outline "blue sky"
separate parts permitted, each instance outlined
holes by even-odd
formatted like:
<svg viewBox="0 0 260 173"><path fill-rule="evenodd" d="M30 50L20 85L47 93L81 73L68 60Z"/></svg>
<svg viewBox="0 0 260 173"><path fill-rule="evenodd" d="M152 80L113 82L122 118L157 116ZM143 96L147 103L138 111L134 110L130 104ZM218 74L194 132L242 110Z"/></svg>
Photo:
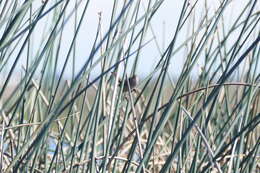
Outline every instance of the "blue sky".
<svg viewBox="0 0 260 173"><path fill-rule="evenodd" d="M159 51L154 40L145 46L140 55L140 63L137 70L137 73L142 76L149 74L152 70L160 57L160 54L169 43L173 37L182 5L183 1L165 0L163 4L153 18L145 39L147 41L153 38L153 35L150 28L152 28L159 45ZM76 43L76 69L79 70L88 57L92 46L98 23L98 13L102 11L102 35L104 35L108 29L113 3L113 1L103 0L90 0L90 2L85 19ZM237 16L237 11L241 11L242 9L248 1L233 0L224 13L226 31L232 24L232 23ZM61 56L61 61L59 62L59 66L63 65L62 59L64 59L67 53L74 31L74 16L72 16L66 25L63 36L63 42ZM185 48L183 49L173 56L169 72L173 75L178 75L182 68L186 54ZM46 30L46 20L43 20L36 29L37 32L33 34L33 44L34 52L31 54L36 54L40 45L38 43L45 37L43 33L48 34ZM196 8L195 19L198 25L201 18L205 13L205 0L200 0ZM185 25L177 40L175 48L182 44L190 34L190 25ZM210 16L214 14L216 8L219 4L219 2L215 0L208 0L207 3L208 11ZM204 64L201 58L194 68L193 73L196 74L200 69L200 67ZM25 65L25 58L22 58L18 64L17 69L21 69L21 64ZM71 2L68 13L74 8L74 3ZM72 71L68 69L66 72L66 76L70 76ZM79 11L79 15L82 11L84 6L80 6ZM145 7L147 1L142 1ZM81 1L85 4L85 0ZM190 1L192 5L194 1ZM257 3L258 7L259 10L259 3ZM236 37L234 34L234 41ZM98 75L98 68L96 71ZM10 61L11 64L14 61Z"/></svg>
<svg viewBox="0 0 260 173"><path fill-rule="evenodd" d="M176 28L177 22L183 2L181 1L165 0L163 4L153 18L146 37L146 41L154 37L150 29L152 28L159 45L159 49L163 51L163 47L167 46L173 37ZM78 53L79 53L78 57L82 57L82 59L86 58L92 46L93 42L88 40L93 40L98 22L98 12L102 12L102 30L103 36L108 29L113 1L97 0L95 1L90 1L89 7L88 11L86 15L86 21L83 26L81 30L82 37L80 36L77 41ZM139 68L137 70L139 74L144 76L148 74L154 67L156 63L160 57L159 51L154 41L145 46L141 52ZM248 1L233 0L230 4L225 11L224 15L226 31L230 27L234 20L238 15L237 11L241 11L242 9ZM182 68L186 54L185 49L181 49L172 59L170 70L170 73L178 75ZM200 0L196 8L195 19L198 25L200 20L205 13L205 1ZM190 34L189 25L185 25L183 30L179 36L175 47L177 47L185 41ZM209 16L213 15L215 11L219 4L219 1L213 0L208 0L206 5L207 5ZM204 62L200 59L194 69L193 73L197 74ZM82 64L81 58L79 58L77 65L78 69ZM67 30L68 34L73 31L71 27L71 30ZM144 5L146 1L142 1ZM234 41L236 38L234 34ZM193 2L191 0L191 5Z"/></svg>

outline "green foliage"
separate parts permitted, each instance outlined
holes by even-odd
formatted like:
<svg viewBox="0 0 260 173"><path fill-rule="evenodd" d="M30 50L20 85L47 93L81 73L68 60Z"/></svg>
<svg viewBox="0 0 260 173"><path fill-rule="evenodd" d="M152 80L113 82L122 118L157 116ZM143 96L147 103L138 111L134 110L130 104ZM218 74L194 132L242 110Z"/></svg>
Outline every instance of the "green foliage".
<svg viewBox="0 0 260 173"><path fill-rule="evenodd" d="M50 0L42 1L30 0L22 2L18 0L10 1L0 1L0 71L1 77L0 92L1 172L128 172L183 172L192 173L201 172L205 173L214 172L236 172L252 173L259 172L260 135L260 80L259 67L260 43L259 23L260 17L257 0L246 0L234 21L226 21L226 12L236 1L221 0L212 10L206 0L176 2L180 5L179 16L174 17L177 23L166 46L161 46L153 30L155 17L163 5L168 5L166 0L150 0L146 1L134 0L123 1L113 0L109 25L103 35L102 11L99 15L99 19L94 40L86 40L92 44L88 55L80 60L82 66L78 71L76 66L80 33L85 30L83 23L93 18L88 12L90 3L96 2L88 0ZM147 46L155 43L159 55L155 67L146 75L142 77L136 88L130 88L129 82L125 79L138 74L138 69L143 68L141 63L142 51L147 50ZM183 50L183 63L180 74L173 76L171 68ZM198 76L194 71L200 63L200 71ZM154 37L150 40L146 38L152 33ZM121 79L127 82L123 85L119 85ZM70 78L65 72L71 71ZM129 86L127 90L124 86Z"/></svg>

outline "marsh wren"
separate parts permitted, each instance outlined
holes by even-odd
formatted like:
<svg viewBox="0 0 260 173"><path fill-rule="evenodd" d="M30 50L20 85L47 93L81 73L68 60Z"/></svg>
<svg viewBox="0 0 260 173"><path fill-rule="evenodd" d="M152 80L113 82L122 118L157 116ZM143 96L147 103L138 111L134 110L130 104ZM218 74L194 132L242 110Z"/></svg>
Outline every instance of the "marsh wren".
<svg viewBox="0 0 260 173"><path fill-rule="evenodd" d="M138 77L134 74L133 76L129 78L124 80L124 82L121 81L123 80L119 80L119 86L121 87L123 84L123 92L127 92L129 90L128 87L128 83L129 82L130 91L131 90L135 89L135 88L137 85L139 81ZM128 81L127 83L127 79Z"/></svg>

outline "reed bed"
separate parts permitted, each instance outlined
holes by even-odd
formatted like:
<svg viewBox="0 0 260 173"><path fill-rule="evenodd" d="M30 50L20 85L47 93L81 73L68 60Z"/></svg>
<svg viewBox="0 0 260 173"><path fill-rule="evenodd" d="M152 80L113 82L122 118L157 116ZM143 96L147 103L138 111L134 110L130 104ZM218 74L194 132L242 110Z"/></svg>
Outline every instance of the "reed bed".
<svg viewBox="0 0 260 173"><path fill-rule="evenodd" d="M115 173L124 172L162 173L166 172L187 173L255 173L260 172L260 66L259 62L260 58L260 23L259 2L255 0L236 1L228 0L218 0L213 8L209 1L204 0L175 2L179 6L178 16L169 17L176 22L169 38L158 38L162 34L154 32L155 25L162 25L155 18L162 7L169 2L162 0L140 0L110 1L111 5L109 26L105 26L102 11L97 14L89 14L89 5L98 1L82 0L44 0L10 1L0 1L0 72L1 76L0 91L0 154L1 172L98 172L102 173L111 172ZM157 56L149 74L140 75L140 69L145 68L143 53L148 50L151 44L156 45ZM241 3L241 10L235 11L236 15L232 21L227 21L227 13L236 3ZM97 23L95 32L89 32L84 23L95 18ZM135 75L139 76L139 82L133 86L126 79ZM81 45L80 37L86 37L85 43L91 45L89 49ZM172 68L181 69L177 74ZM76 65L79 61L81 65L79 70ZM92 35L92 39L82 33ZM146 57L145 61L153 61L150 59ZM180 58L183 63L178 65ZM84 56L79 52L85 51ZM164 40L162 45L160 40Z"/></svg>

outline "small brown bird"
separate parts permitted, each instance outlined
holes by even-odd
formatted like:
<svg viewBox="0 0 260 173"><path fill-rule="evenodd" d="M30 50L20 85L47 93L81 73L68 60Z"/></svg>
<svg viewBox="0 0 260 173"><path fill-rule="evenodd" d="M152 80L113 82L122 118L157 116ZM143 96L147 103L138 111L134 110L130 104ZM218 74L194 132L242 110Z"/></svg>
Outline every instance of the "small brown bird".
<svg viewBox="0 0 260 173"><path fill-rule="evenodd" d="M129 91L128 84L129 81L129 86L132 92L132 90L134 90L137 85L139 81L139 78L134 74L133 76L127 79L126 78L124 82L121 81L123 80L119 80L119 86L121 87L123 84L123 92L125 92ZM128 83L127 81L128 79Z"/></svg>

